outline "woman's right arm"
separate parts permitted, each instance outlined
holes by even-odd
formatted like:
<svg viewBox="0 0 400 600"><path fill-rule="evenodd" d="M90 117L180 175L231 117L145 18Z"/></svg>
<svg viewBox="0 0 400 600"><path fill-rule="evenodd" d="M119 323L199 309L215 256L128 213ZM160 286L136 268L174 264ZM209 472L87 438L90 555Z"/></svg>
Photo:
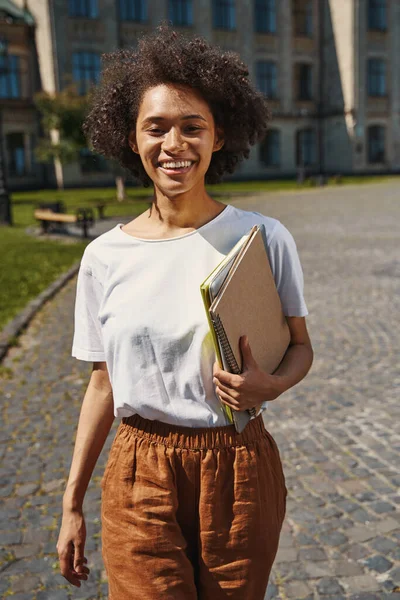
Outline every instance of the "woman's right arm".
<svg viewBox="0 0 400 600"><path fill-rule="evenodd" d="M107 367L105 362L94 363L91 376L82 405L78 425L73 457L67 484L63 499L63 517L57 546L60 562L61 573L73 585L80 587L80 581L86 579L89 571L85 565L84 549L86 534L85 523L83 513L83 500L94 468L114 420L113 407L113 395Z"/></svg>

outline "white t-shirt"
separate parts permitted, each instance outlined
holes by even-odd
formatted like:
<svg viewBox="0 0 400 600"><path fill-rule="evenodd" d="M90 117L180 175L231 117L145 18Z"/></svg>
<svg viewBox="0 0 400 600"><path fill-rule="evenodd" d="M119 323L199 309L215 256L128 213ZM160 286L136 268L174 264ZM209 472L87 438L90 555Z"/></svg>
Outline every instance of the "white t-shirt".
<svg viewBox="0 0 400 600"><path fill-rule="evenodd" d="M85 361L106 361L113 390L115 417L124 417L137 413L142 417L171 424L195 427L212 427L228 424L212 382L215 354L200 290L200 284L237 242L253 225L263 223L266 229L269 258L285 316L306 316L308 312L303 296L303 273L293 237L279 221L256 212L247 211L228 205L220 214L197 230L171 239L149 240L134 237L122 231L119 224L89 243L84 252L78 276L75 309L75 325L72 356Z"/></svg>

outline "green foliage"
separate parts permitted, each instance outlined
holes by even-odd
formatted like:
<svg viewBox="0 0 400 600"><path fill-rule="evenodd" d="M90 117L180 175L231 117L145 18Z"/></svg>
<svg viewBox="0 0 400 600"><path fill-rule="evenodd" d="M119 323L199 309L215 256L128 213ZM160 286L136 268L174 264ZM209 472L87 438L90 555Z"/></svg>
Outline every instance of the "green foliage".
<svg viewBox="0 0 400 600"><path fill-rule="evenodd" d="M50 162L56 158L59 159L62 164L66 164L74 161L76 158L79 151L82 146L80 146L71 140L62 140L57 144L52 143L51 140L45 138L41 138L35 149L35 155L38 161L45 163Z"/></svg>
<svg viewBox="0 0 400 600"><path fill-rule="evenodd" d="M80 149L86 147L86 140L82 128L82 124L88 110L90 99L89 95L84 96L78 95L75 85L69 85L63 90L55 94L50 94L46 92L40 92L34 96L34 102L41 115L41 122L47 137L41 139L35 151L36 158L40 162L49 162L55 159L59 159L61 163L66 164L75 160ZM51 130L58 130L60 139L57 143L49 139Z"/></svg>

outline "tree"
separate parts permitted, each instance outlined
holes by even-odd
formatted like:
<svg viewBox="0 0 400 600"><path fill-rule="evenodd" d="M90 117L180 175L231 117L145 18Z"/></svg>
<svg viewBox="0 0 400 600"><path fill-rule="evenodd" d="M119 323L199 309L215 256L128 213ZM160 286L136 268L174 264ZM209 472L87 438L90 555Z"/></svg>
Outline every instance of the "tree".
<svg viewBox="0 0 400 600"><path fill-rule="evenodd" d="M40 139L35 151L36 158L40 162L54 162L57 185L59 190L64 187L62 166L77 160L81 149L87 147L86 140L82 130L82 124L88 109L89 101L89 95L83 96L78 94L75 85L69 85L60 92L53 94L41 92L34 96L34 102L41 115L42 124L46 137Z"/></svg>

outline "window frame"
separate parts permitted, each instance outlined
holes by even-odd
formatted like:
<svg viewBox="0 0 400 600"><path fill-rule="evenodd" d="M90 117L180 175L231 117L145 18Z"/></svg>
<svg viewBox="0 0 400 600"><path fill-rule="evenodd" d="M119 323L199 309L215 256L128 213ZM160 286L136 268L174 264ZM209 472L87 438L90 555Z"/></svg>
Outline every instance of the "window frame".
<svg viewBox="0 0 400 600"><path fill-rule="evenodd" d="M367 5L367 25L369 31L377 31L386 32L388 29L388 23L387 19L388 15L388 11L387 0L368 0ZM375 17L379 14L384 17L381 19Z"/></svg>
<svg viewBox="0 0 400 600"><path fill-rule="evenodd" d="M384 164L386 160L386 126L378 124L368 125L367 132L367 156L368 164ZM382 148L376 150L375 148L376 157L373 157L374 147L373 149L373 144L377 145L382 144ZM373 135L375 135L375 139L372 139Z"/></svg>
<svg viewBox="0 0 400 600"><path fill-rule="evenodd" d="M212 16L213 28L218 30L231 31L236 31L236 0L213 0L212 5Z"/></svg>
<svg viewBox="0 0 400 600"><path fill-rule="evenodd" d="M260 143L259 150L259 161L264 167L269 168L281 168L281 131L277 128L272 128L268 130L264 140ZM262 157L265 156L266 160Z"/></svg>
<svg viewBox="0 0 400 600"><path fill-rule="evenodd" d="M269 60L257 60L256 63L256 80L258 89L264 94L267 98L275 100L278 98L278 78L277 65L275 61ZM270 84L271 84L270 90L268 89ZM263 69L265 69L263 73ZM264 86L264 82L266 85Z"/></svg>
<svg viewBox="0 0 400 600"><path fill-rule="evenodd" d="M256 33L273 34L277 34L277 0L255 0L254 5L254 30ZM261 12L266 18L260 18L259 15ZM265 27L261 26L265 23Z"/></svg>
<svg viewBox="0 0 400 600"><path fill-rule="evenodd" d="M21 56L17 54L9 54L5 56L0 56L0 69L2 64L6 72L0 73L0 99L18 99L22 98L21 73ZM5 93L3 96L3 83L4 82Z"/></svg>
<svg viewBox="0 0 400 600"><path fill-rule="evenodd" d="M316 130L311 127L307 127L297 130L296 135L296 167L315 167L317 164L317 139ZM304 136L308 143L306 152L303 152ZM304 156L305 154L311 157L309 160L303 161ZM309 139L306 137L309 136Z"/></svg>
<svg viewBox="0 0 400 600"><path fill-rule="evenodd" d="M98 0L68 0L68 16L72 18L99 19L99 9Z"/></svg>
<svg viewBox="0 0 400 600"><path fill-rule="evenodd" d="M371 57L367 59L367 91L369 97L387 97L387 62L385 59L378 57ZM379 91L383 80L383 92Z"/></svg>
<svg viewBox="0 0 400 600"><path fill-rule="evenodd" d="M304 7L300 7L296 2L298 0L292 0L292 10L293 32L296 37L304 37L310 39L314 37L314 13L312 0L307 0L304 3Z"/></svg>
<svg viewBox="0 0 400 600"><path fill-rule="evenodd" d="M85 95L88 91L91 84L96 86L99 82L101 70L100 53L95 51L79 50L72 53L72 73L73 81L78 85L78 93L81 95ZM88 77L80 78L75 77L77 70L81 73L94 73L95 77ZM93 68L93 64L83 64L88 57L91 60L97 59L97 63ZM82 62L76 66L75 62L79 58Z"/></svg>
<svg viewBox="0 0 400 600"><path fill-rule="evenodd" d="M168 0L168 17L174 26L189 27L193 26L193 0ZM174 17L174 8L179 14L180 18L176 19Z"/></svg>
<svg viewBox="0 0 400 600"><path fill-rule="evenodd" d="M296 73L297 95L297 101L314 101L314 64L298 62L296 65L297 75ZM303 71L309 73L306 83L302 73Z"/></svg>
<svg viewBox="0 0 400 600"><path fill-rule="evenodd" d="M6 149L6 159L7 175L10 177L22 177L30 175L31 172L28 167L29 163L28 158L26 154L25 139L25 132L18 131L20 132L10 132L5 135ZM16 164L19 160L14 161L14 152L17 150L22 150L23 168L23 172L18 172L18 169L14 169L14 163ZM22 145L17 147L16 145L10 149L9 144L10 138L13 136L21 136L22 141Z"/></svg>
<svg viewBox="0 0 400 600"><path fill-rule="evenodd" d="M142 23L147 21L148 17L148 13L147 0L118 0L118 13L120 21L135 22Z"/></svg>

